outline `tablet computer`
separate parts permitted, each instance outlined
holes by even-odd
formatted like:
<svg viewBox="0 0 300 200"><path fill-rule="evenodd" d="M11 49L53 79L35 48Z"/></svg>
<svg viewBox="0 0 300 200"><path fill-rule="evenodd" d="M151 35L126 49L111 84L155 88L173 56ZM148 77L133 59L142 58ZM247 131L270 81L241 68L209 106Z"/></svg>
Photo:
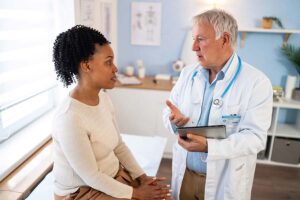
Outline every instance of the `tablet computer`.
<svg viewBox="0 0 300 200"><path fill-rule="evenodd" d="M177 129L179 136L183 139L187 139L187 132L195 134L200 135L207 138L222 139L226 138L226 126L224 125L215 125L211 126L205 126L187 127L178 127Z"/></svg>

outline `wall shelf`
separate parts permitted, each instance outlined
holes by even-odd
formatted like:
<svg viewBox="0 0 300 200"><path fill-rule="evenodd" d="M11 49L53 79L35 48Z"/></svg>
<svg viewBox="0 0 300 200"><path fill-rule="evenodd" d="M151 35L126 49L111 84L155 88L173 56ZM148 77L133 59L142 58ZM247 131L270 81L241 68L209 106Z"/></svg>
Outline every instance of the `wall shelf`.
<svg viewBox="0 0 300 200"><path fill-rule="evenodd" d="M278 101L273 103L273 107L283 108L294 109L300 109L300 102L295 100L292 100L282 99L282 101L278 102Z"/></svg>
<svg viewBox="0 0 300 200"><path fill-rule="evenodd" d="M267 134L268 136L272 136L273 135L273 131L272 130L268 130Z"/></svg>
<svg viewBox="0 0 300 200"><path fill-rule="evenodd" d="M241 41L240 46L242 49L245 45L246 34L249 32L262 33L277 33L284 34L283 44L285 44L287 43L289 38L291 34L300 34L300 29L273 29L255 28L241 28L240 27L239 32L241 32Z"/></svg>
<svg viewBox="0 0 300 200"><path fill-rule="evenodd" d="M266 160L267 159L257 159L257 163L259 164L274 165L279 166L290 167L294 167L299 168L300 166L300 164L291 164L278 162Z"/></svg>
<svg viewBox="0 0 300 200"><path fill-rule="evenodd" d="M300 132L298 128L297 129L296 125L284 124L278 124L277 126L276 135L274 136L283 137L292 138L296 138L300 139Z"/></svg>

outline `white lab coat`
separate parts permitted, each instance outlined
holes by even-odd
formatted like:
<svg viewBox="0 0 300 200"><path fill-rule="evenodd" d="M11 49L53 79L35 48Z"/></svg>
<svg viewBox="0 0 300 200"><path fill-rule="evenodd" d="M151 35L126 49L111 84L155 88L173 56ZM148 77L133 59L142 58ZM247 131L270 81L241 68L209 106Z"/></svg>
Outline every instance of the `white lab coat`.
<svg viewBox="0 0 300 200"><path fill-rule="evenodd" d="M220 117L227 115L241 115L239 123L230 123L226 124L226 130L227 138L222 140L212 139L208 139L207 172L205 190L205 200L221 200L225 199L232 200L247 200L251 198L251 193L256 163L257 153L265 148L267 136L267 131L270 127L272 112L272 86L269 80L263 73L246 63L242 62L241 70L233 84L228 91L223 100L223 106L218 108L214 106L211 107L209 118L209 125L213 125L224 124ZM201 112L201 107L203 99L204 81L200 75L202 67L196 65L185 67L171 93L170 98L171 102L186 116L190 118L189 122L184 126L196 126ZM172 184L173 196L179 200L179 194L186 166L187 151L177 143L173 146L172 177ZM224 79L217 82L214 92L213 99L219 98L233 77L237 70L238 64L238 58L235 54L232 63L225 75ZM164 125L174 134L169 118L170 109L166 108L163 115ZM192 76L196 69L199 71L192 82Z"/></svg>

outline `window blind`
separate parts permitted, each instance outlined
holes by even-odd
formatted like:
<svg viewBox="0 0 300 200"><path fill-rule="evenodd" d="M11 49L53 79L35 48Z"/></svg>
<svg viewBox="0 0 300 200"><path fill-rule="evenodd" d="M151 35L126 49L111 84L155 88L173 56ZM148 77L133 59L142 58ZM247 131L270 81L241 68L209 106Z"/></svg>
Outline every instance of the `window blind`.
<svg viewBox="0 0 300 200"><path fill-rule="evenodd" d="M52 47L55 35L55 24L53 0L29 0L25 1L19 0L1 0L0 13L0 142L8 138L15 132L35 119L54 106L53 96L53 89L55 86L55 78L54 69L52 61Z"/></svg>

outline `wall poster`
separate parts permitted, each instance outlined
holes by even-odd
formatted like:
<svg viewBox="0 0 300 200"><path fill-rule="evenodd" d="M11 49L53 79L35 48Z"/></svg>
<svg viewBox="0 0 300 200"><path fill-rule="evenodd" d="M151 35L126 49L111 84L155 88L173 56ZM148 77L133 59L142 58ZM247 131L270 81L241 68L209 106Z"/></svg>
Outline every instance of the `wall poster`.
<svg viewBox="0 0 300 200"><path fill-rule="evenodd" d="M95 28L101 32L110 42L115 54L115 60L117 60L117 0L75 0L75 23L84 25Z"/></svg>
<svg viewBox="0 0 300 200"><path fill-rule="evenodd" d="M134 45L160 45L161 29L161 3L159 2L152 3L146 2L132 2L131 13L131 43Z"/></svg>

